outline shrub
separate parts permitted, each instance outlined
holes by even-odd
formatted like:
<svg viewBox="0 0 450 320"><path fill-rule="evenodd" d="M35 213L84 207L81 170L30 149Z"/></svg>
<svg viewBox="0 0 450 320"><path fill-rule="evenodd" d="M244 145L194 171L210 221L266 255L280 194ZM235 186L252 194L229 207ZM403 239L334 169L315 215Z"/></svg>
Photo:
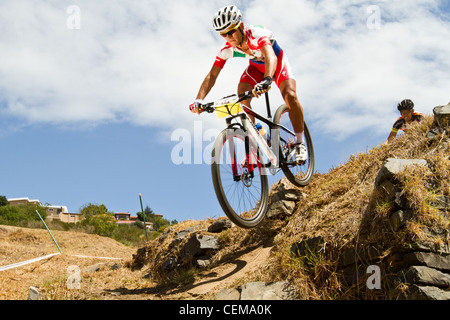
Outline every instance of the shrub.
<svg viewBox="0 0 450 320"><path fill-rule="evenodd" d="M45 207L33 204L20 204L22 205L12 206L8 205L0 206L0 222L4 224L20 226L26 226L29 221L40 221L39 217L36 213L36 209L44 220L47 216Z"/></svg>

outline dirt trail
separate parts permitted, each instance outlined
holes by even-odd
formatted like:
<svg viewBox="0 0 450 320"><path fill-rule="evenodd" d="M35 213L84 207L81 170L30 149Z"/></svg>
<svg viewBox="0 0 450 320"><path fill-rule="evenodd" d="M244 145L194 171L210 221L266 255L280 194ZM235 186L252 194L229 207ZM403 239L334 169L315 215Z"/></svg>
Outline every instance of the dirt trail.
<svg viewBox="0 0 450 320"><path fill-rule="evenodd" d="M202 280L196 282L192 285L192 289L186 291L193 296L210 294L215 294L224 288L231 286L235 281L239 281L239 279L245 279L248 274L256 272L267 262L272 247L265 247L261 246L247 253L228 263L212 269L205 273L199 274L202 276Z"/></svg>

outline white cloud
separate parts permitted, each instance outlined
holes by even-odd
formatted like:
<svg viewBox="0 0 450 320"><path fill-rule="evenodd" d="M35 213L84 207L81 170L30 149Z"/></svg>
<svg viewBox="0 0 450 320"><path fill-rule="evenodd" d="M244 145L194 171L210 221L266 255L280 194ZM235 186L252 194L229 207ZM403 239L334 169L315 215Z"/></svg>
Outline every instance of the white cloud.
<svg viewBox="0 0 450 320"><path fill-rule="evenodd" d="M80 0L71 2L59 1L29 1L5 0L0 3L0 53L0 113L31 122L50 122L61 125L90 122L127 121L141 125L152 125L167 129L186 127L198 118L187 112L187 107L195 97L199 87L223 41L211 29L211 18L215 11L228 3L223 1L146 1ZM439 1L326 1L288 0L276 1L260 0L250 2L238 1L248 23L265 25L274 31L286 52L297 75L300 97L310 123L319 125L325 133L343 139L369 127L384 134L396 115L395 104L405 97L413 99L420 110L429 113L435 105L447 103L450 80L445 74L450 66L450 22L437 13ZM234 91L246 61L230 61L209 97L215 99ZM69 30L66 25L69 16L65 10L74 3L81 9L81 30ZM380 10L380 28L371 30L367 27L368 5L377 5ZM218 126L218 121L209 116L201 116L210 126ZM281 102L279 95L273 93L273 106Z"/></svg>
<svg viewBox="0 0 450 320"><path fill-rule="evenodd" d="M395 107L397 102L405 98L412 98L423 112L431 112L432 107L449 101L447 90L450 82L444 73L450 65L450 44L444 40L450 29L449 21L442 21L431 13L437 6L437 1L378 1L381 14L380 28L371 30L367 26L367 6L374 4L363 1L316 1L315 9L300 11L315 14L319 19L313 20L318 22L306 27L306 29L289 33L288 23L284 31L285 46L297 75L303 98L306 113L314 120L328 124L322 129L333 136L342 138L371 127L381 134L388 130L397 114ZM301 20L301 13L297 19Z"/></svg>

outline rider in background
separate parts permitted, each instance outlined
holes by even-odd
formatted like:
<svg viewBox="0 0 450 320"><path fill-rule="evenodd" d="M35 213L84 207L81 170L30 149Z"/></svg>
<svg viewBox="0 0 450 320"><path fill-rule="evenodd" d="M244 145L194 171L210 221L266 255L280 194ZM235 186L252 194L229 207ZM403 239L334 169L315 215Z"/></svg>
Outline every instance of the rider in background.
<svg viewBox="0 0 450 320"><path fill-rule="evenodd" d="M407 127L412 124L417 123L423 120L424 116L423 114L414 111L414 102L408 99L406 99L398 104L398 109L401 115L401 117L397 119L393 126L393 128L386 142L384 143L388 143L394 139L399 131L399 130L406 131Z"/></svg>
<svg viewBox="0 0 450 320"><path fill-rule="evenodd" d="M274 37L271 31L261 26L251 26L245 27L242 18L242 14L236 6L228 6L219 10L214 17L213 26L227 42L217 56L211 70L205 78L201 86L196 99L189 108L192 113L199 113L199 108L214 85L227 60L234 57L246 58L250 60L249 65L242 75L238 87L238 95L251 90L257 98L269 90L272 82L276 83L289 110L289 116L296 135L295 147L296 151L296 161L303 164L307 159L307 152L304 139L304 122L303 109L298 99L296 91L296 81L286 56ZM250 108L251 98L241 103Z"/></svg>

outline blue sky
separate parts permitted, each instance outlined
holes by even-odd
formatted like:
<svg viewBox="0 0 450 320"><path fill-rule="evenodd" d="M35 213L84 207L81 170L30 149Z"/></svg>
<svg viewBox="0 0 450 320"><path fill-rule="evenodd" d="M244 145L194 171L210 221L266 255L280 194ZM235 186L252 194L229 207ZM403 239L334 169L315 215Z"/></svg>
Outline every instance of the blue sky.
<svg viewBox="0 0 450 320"><path fill-rule="evenodd" d="M138 194L142 194L144 204L171 220L199 219L224 216L214 195L208 163L176 165L172 152L179 143L174 133L183 132L192 140L192 161L211 144L210 136L225 124L211 115L194 116L187 110L224 41L211 29L211 20L215 11L230 2L190 0L183 1L55 0L41 1L3 0L0 6L0 194L9 198L26 197L55 205L66 205L72 213L88 202L103 204L111 211L136 213L140 208ZM412 98L418 111L431 115L433 107L450 102L448 71L450 67L450 10L448 1L357 1L258 0L233 2L240 7L248 24L263 24L273 31L288 56L297 78L299 95L315 144L317 170L323 173L344 162L353 154L365 151L384 142L398 114L396 104L404 98ZM236 59L228 62L208 100L214 100L234 92L239 77L248 62ZM276 87L271 93L273 109L283 102ZM255 109L263 110L263 102L255 102Z"/></svg>

